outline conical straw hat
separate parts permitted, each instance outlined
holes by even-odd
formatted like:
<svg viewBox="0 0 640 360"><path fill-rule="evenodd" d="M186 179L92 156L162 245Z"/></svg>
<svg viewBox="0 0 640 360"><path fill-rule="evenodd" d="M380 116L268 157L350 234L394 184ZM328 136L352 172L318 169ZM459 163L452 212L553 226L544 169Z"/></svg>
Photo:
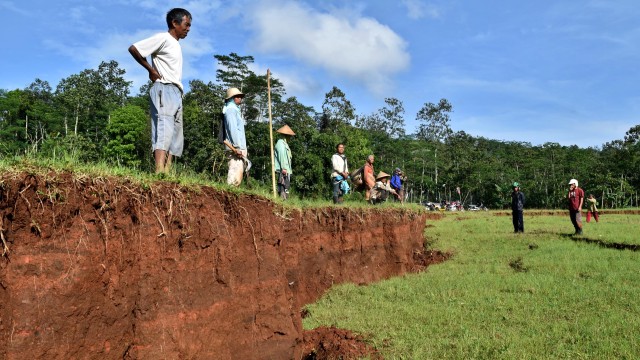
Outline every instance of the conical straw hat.
<svg viewBox="0 0 640 360"><path fill-rule="evenodd" d="M285 125L278 129L276 132L286 135L295 135L295 134L289 126L285 124Z"/></svg>
<svg viewBox="0 0 640 360"><path fill-rule="evenodd" d="M382 179L386 177L390 177L390 175L382 171L380 171L376 177L376 180L378 180Z"/></svg>

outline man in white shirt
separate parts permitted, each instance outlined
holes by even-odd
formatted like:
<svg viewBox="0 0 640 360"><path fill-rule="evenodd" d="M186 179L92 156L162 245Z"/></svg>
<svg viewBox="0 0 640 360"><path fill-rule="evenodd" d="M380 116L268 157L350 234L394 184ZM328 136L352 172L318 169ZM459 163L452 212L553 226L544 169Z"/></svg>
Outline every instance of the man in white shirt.
<svg viewBox="0 0 640 360"><path fill-rule="evenodd" d="M137 42L130 46L128 50L135 60L147 70L153 85L150 91L151 111L152 146L156 168L156 173L167 173L171 165L172 156L181 156L183 149L183 120L182 97L183 93L182 76L182 54L181 47L178 41L185 38L190 30L192 18L187 10L179 8L174 8L167 13L166 20L169 28L167 32L159 33L148 38ZM150 54L152 65L146 59Z"/></svg>
<svg viewBox="0 0 640 360"><path fill-rule="evenodd" d="M349 177L349 173L347 159L344 153L345 149L345 144L339 143L336 147L336 153L332 157L332 170L331 177L333 193L333 200L334 204L338 204L343 202L342 192L340 187L340 183L345 180Z"/></svg>

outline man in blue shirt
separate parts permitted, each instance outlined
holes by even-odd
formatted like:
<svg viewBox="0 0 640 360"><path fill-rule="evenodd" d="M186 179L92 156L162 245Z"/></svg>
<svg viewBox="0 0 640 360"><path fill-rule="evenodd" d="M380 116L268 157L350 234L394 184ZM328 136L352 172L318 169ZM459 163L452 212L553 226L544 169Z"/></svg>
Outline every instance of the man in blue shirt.
<svg viewBox="0 0 640 360"><path fill-rule="evenodd" d="M390 182L392 188L396 191L397 195L397 199L399 199L402 203L404 199L404 193L402 183L405 179L404 175L401 170L400 168L396 168Z"/></svg>
<svg viewBox="0 0 640 360"><path fill-rule="evenodd" d="M245 122L241 114L240 105L244 96L242 92L236 88L229 88L226 93L225 104L223 108L224 120L224 139L229 141L235 148L235 153L227 148L227 157L229 160L229 168L227 180L227 184L234 186L238 186L241 184L245 165L243 159L247 157L248 155L245 133Z"/></svg>

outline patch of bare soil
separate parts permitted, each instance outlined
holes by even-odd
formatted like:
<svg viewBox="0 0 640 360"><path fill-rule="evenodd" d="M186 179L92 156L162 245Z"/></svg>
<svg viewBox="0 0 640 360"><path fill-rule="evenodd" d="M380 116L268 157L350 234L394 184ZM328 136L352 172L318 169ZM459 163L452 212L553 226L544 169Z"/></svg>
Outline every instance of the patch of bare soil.
<svg viewBox="0 0 640 360"><path fill-rule="evenodd" d="M0 236L7 247L0 261L0 359L50 359L54 358L111 359L302 359L308 336L303 332L300 308L317 299L334 284L348 282L365 284L422 269L440 255L423 249L426 214L392 209L371 211L336 208L289 210L257 196L226 193L211 188L189 189L174 183L159 183L144 187L126 180L61 173L38 175L25 173L0 176ZM360 338L338 330L333 344L326 335L323 348L359 348ZM341 346L343 341L358 345Z"/></svg>
<svg viewBox="0 0 640 360"><path fill-rule="evenodd" d="M332 327L320 327L313 330L305 331L304 335L303 360L338 359L359 359L366 357L373 359L383 359L377 350L366 343L364 338L349 331Z"/></svg>

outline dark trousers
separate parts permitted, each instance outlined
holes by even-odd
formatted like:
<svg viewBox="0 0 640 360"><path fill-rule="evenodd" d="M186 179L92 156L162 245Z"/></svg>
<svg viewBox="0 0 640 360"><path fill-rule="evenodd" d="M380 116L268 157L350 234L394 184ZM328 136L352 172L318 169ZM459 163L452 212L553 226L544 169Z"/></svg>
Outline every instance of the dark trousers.
<svg viewBox="0 0 640 360"><path fill-rule="evenodd" d="M288 197L290 186L290 174L285 175L280 172L276 172L276 177L278 180L277 185L277 189L278 193L282 199L286 200Z"/></svg>
<svg viewBox="0 0 640 360"><path fill-rule="evenodd" d="M580 210L574 210L570 209L570 215L571 221L574 227L576 235L577 234L581 234L582 232L582 215Z"/></svg>
<svg viewBox="0 0 640 360"><path fill-rule="evenodd" d="M340 188L340 182L342 181L336 181L335 178L332 178L333 196L333 200L334 204L342 202L342 192Z"/></svg>
<svg viewBox="0 0 640 360"><path fill-rule="evenodd" d="M523 211L521 210L512 210L512 219L514 228L514 232L524 232Z"/></svg>

